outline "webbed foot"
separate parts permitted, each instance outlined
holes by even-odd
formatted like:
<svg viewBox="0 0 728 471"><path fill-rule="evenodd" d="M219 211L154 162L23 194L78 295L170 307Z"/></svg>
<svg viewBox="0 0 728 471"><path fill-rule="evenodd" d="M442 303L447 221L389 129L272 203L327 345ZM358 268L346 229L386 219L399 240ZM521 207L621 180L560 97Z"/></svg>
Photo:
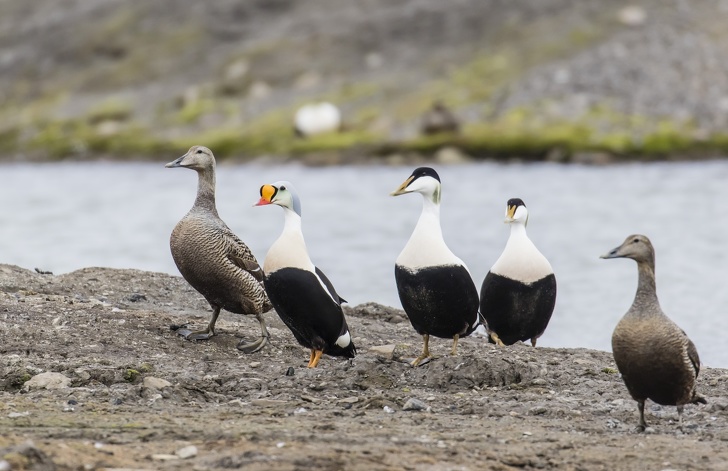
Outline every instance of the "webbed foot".
<svg viewBox="0 0 728 471"><path fill-rule="evenodd" d="M426 355L422 354L416 358L410 363L412 367L415 367L424 365L430 362L433 358L430 354Z"/></svg>
<svg viewBox="0 0 728 471"><path fill-rule="evenodd" d="M416 358L411 362L412 367L417 367L428 362L423 362L424 360L432 357L429 351L429 334L423 334L423 340L424 344L422 353Z"/></svg>
<svg viewBox="0 0 728 471"><path fill-rule="evenodd" d="M249 343L245 343L245 339L241 339L241 341L237 344L236 348L246 354L250 354L255 353L263 349L267 345L269 337L267 336L260 336L256 341Z"/></svg>
<svg viewBox="0 0 728 471"><path fill-rule="evenodd" d="M215 335L214 332L210 332L208 329L200 331L192 331L186 328L182 328L177 330L177 334L183 337L184 339L192 341L203 340L208 340Z"/></svg>

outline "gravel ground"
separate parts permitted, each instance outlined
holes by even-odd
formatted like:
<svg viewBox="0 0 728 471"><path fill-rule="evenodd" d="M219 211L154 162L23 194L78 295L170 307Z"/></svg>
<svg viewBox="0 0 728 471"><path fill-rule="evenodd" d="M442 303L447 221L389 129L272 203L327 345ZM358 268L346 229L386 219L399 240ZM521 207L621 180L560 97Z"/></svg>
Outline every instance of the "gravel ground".
<svg viewBox="0 0 728 471"><path fill-rule="evenodd" d="M448 356L450 342L436 339L431 345L437 358L416 369L406 363L420 352L421 342L401 311L370 303L346 310L359 355L352 361L325 357L316 370L304 368L309 358L272 311L267 315L273 342L260 353L245 356L234 349L241 335L256 335L256 320L224 313L219 322L218 335L208 342L192 343L179 338L169 326L189 323L197 327L207 323L209 312L204 300L179 277L139 271L90 268L59 276L43 275L14 266L0 265L0 469L25 470L175 469L318 470L409 470L550 469L571 470L692 469L711 470L728 469L728 400L725 395L728 370L705 368L699 379L699 389L709 400L708 406L687 406L683 430L677 429L675 407L648 406L648 433L634 433L638 412L616 372L611 353L581 349L532 348L522 344L500 349L479 338L462 339L458 356Z"/></svg>

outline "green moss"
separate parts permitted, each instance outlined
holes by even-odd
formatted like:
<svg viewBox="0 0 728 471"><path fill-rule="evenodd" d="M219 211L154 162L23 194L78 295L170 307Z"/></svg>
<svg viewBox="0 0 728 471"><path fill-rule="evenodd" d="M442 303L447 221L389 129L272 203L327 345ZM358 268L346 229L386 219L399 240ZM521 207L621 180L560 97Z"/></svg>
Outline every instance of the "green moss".
<svg viewBox="0 0 728 471"><path fill-rule="evenodd" d="M602 372L608 374L617 374L618 372L619 371L615 369L610 367L606 367L602 369Z"/></svg>
<svg viewBox="0 0 728 471"><path fill-rule="evenodd" d="M138 370L143 373L148 373L154 370L153 366L149 363L145 362L139 366Z"/></svg>
<svg viewBox="0 0 728 471"><path fill-rule="evenodd" d="M195 123L205 114L213 110L214 108L213 100L202 99L186 103L176 114L173 121L179 124L191 124Z"/></svg>
<svg viewBox="0 0 728 471"><path fill-rule="evenodd" d="M125 370L123 374L123 379L128 382L132 383L137 381L140 378L141 374L138 370L130 368Z"/></svg>
<svg viewBox="0 0 728 471"><path fill-rule="evenodd" d="M108 99L92 107L87 113L87 119L90 124L97 124L104 121L125 121L129 119L132 113L132 109L130 103L121 99L115 98L111 99Z"/></svg>

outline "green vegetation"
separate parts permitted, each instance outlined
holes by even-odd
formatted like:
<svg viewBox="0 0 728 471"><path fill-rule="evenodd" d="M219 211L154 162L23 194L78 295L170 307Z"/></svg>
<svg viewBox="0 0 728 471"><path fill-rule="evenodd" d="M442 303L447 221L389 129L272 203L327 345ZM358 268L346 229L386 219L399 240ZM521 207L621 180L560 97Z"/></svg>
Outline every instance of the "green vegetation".
<svg viewBox="0 0 728 471"><path fill-rule="evenodd" d="M458 135L421 136L395 141L383 135L356 127L337 133L324 134L305 139L295 136L285 112L273 112L246 126L228 126L191 133L174 138L156 134L144 125L127 120L122 108L99 107L83 119L55 120L39 120L21 132L19 127L0 130L0 150L5 155L19 152L42 156L47 159L85 158L90 155L103 155L121 159L161 159L180 154L194 144L202 143L212 149L219 158L251 158L262 155L279 155L297 157L325 153L333 155L352 150L363 156L385 156L395 153L415 153L427 156L435 153L442 147L451 146L474 158L571 161L581 153L605 153L616 159L666 159L674 157L699 157L728 152L728 135L698 136L692 124L630 116L619 116L609 110L595 109L577 121L542 119L537 109L517 109L489 122L465 125ZM110 116L125 118L112 120Z"/></svg>
<svg viewBox="0 0 728 471"><path fill-rule="evenodd" d="M140 378L141 374L138 370L130 368L129 368L127 369L126 369L123 375L123 379L128 382L132 383L136 381Z"/></svg>

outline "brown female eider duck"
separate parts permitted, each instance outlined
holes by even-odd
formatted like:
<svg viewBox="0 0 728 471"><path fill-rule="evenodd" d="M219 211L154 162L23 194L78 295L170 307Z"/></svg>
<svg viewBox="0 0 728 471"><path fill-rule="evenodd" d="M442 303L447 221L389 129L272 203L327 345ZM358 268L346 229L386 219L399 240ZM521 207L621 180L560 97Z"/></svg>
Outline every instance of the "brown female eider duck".
<svg viewBox="0 0 728 471"><path fill-rule="evenodd" d="M269 336L262 314L272 308L262 284L263 273L250 249L238 238L218 216L215 201L215 158L209 148L193 145L185 155L167 164L167 168L189 168L198 172L198 187L197 196L191 209L178 223L172 232L170 242L172 256L183 278L204 297L213 309L211 320L205 330L193 332L182 328L178 332L189 340L207 340L215 334L214 328L221 309L235 313L255 315L260 325L261 335L259 339L246 345L242 339L236 347L246 353L253 353L263 348L267 343Z"/></svg>
<svg viewBox="0 0 728 471"><path fill-rule="evenodd" d="M682 329L664 314L660 306L656 292L654 247L645 235L630 235L620 246L601 256L605 259L630 258L638 263L638 285L633 304L617 325L612 336L612 348L615 361L630 394L637 401L640 416L637 430L644 431L647 426L644 416L645 400L650 399L660 405L677 405L679 423L682 423L683 405L690 403L704 403L708 402L696 392L696 381L700 368L700 360L695 346Z"/></svg>

